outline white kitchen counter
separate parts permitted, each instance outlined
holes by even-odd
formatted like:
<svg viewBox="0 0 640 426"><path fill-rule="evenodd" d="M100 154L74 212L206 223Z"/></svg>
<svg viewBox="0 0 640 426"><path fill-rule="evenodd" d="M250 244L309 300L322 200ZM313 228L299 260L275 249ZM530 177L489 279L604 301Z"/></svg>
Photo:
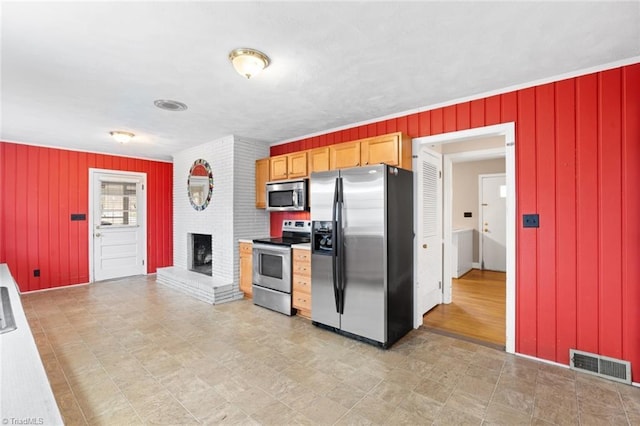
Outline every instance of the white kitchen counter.
<svg viewBox="0 0 640 426"><path fill-rule="evenodd" d="M11 306L17 329L0 335L0 421L4 424L62 425L63 421L51 388L23 309L17 286L6 264L0 264L0 286L7 287L10 296Z"/></svg>
<svg viewBox="0 0 640 426"><path fill-rule="evenodd" d="M251 239L241 238L237 240L239 241L237 242L242 243L253 243L253 240Z"/></svg>
<svg viewBox="0 0 640 426"><path fill-rule="evenodd" d="M311 250L310 245L310 243L304 243L300 244L296 244L292 245L292 248L297 249Z"/></svg>

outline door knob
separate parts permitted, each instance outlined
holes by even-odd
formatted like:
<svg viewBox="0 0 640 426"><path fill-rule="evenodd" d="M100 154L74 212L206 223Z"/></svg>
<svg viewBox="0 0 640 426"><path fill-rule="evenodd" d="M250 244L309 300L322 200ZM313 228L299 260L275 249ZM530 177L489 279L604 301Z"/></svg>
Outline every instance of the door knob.
<svg viewBox="0 0 640 426"><path fill-rule="evenodd" d="M94 233L95 237L99 237L102 235L99 233L95 233L95 235Z"/></svg>
<svg viewBox="0 0 640 426"><path fill-rule="evenodd" d="M486 228L485 227L484 232L488 232L490 231Z"/></svg>
<svg viewBox="0 0 640 426"><path fill-rule="evenodd" d="M427 244L423 244L422 246L425 250L428 246Z"/></svg>

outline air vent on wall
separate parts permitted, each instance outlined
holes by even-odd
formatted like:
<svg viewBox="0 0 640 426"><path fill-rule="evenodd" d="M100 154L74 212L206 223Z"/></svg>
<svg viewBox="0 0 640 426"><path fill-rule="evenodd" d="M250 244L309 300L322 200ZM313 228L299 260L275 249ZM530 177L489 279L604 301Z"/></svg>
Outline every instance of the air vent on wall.
<svg viewBox="0 0 640 426"><path fill-rule="evenodd" d="M570 367L575 370L624 383L631 384L631 366L630 362L616 359L600 355L579 351L574 349L570 349Z"/></svg>

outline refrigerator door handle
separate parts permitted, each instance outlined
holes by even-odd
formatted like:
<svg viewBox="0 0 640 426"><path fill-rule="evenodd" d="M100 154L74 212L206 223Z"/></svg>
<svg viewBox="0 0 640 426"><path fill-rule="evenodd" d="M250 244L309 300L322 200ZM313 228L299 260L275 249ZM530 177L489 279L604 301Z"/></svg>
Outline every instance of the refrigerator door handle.
<svg viewBox="0 0 640 426"><path fill-rule="evenodd" d="M338 282L339 284L338 249L336 244L337 232L336 226L337 220L338 196L339 185L338 182L340 178L336 178L334 192L334 196L332 208L332 239L334 246L332 252L332 281L334 293L336 312L340 312L340 296Z"/></svg>
<svg viewBox="0 0 640 426"><path fill-rule="evenodd" d="M344 302L345 280L345 260L343 218L343 177L338 177L337 193L337 210L336 237L337 237L335 250L337 250L338 287L338 311L341 316L344 312Z"/></svg>

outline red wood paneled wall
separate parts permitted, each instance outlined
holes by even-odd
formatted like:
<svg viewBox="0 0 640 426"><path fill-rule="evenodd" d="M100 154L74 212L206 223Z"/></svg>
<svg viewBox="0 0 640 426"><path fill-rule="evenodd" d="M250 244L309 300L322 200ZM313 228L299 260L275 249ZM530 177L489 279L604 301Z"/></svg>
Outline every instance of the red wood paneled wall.
<svg viewBox="0 0 640 426"><path fill-rule="evenodd" d="M516 122L516 155L517 215L539 212L541 227L524 229L518 219L517 239L516 316L516 352L567 364L569 347L632 361L634 381L640 381L640 222L637 218L640 211L640 74L640 64L627 66L361 126L271 147L271 156L398 131L406 132L412 138L508 122ZM271 215L272 234L279 234L283 215Z"/></svg>
<svg viewBox="0 0 640 426"><path fill-rule="evenodd" d="M147 199L148 221L147 246L148 272L155 272L157 267L170 266L173 260L172 223L172 181L173 165L169 163L0 142L0 263L7 263L22 292L89 282L88 221L70 221L71 213L85 213L88 220L89 168L97 168L147 173ZM33 277L33 269L40 269L40 277Z"/></svg>

